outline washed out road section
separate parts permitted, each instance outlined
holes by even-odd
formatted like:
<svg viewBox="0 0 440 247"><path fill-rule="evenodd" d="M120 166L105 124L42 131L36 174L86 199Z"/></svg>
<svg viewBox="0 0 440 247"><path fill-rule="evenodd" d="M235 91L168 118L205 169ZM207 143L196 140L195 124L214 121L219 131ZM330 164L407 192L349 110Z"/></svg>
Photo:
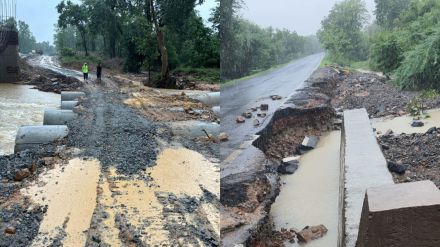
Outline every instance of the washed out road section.
<svg viewBox="0 0 440 247"><path fill-rule="evenodd" d="M223 131L229 134L229 141L221 147L221 152L222 156L226 157L240 146L244 142L252 139L257 132L263 128L264 124L268 122L275 111L287 97L293 93L302 86L304 82L319 65L324 56L324 53L318 53L295 61L283 67L259 76L252 77L238 82L233 85L223 88L221 92L221 121ZM269 105L269 109L267 113L266 119L259 119L262 124L257 128L254 127L252 120L248 120L243 124L236 124L236 117L249 110L250 108L259 106L264 103ZM284 98L280 100L274 101L269 97L272 95L278 95Z"/></svg>

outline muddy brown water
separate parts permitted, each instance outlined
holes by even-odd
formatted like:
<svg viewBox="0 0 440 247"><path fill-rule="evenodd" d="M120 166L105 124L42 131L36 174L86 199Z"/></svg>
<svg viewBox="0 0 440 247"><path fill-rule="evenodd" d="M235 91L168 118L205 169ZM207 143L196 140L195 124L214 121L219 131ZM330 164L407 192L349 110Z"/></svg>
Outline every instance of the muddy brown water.
<svg viewBox="0 0 440 247"><path fill-rule="evenodd" d="M11 154L14 150L15 138L18 128L23 125L41 125L43 121L43 117L44 109L49 108L57 108L60 104L60 95L49 93L39 91L35 89L30 89L34 86L25 85L7 84L0 83L0 155Z"/></svg>
<svg viewBox="0 0 440 247"><path fill-rule="evenodd" d="M382 134L386 133L388 130L392 130L396 134L400 134L404 133L408 134L417 133L425 133L429 128L434 127L440 127L440 109L427 110L427 114L431 117L427 118L421 117L420 121L422 121L425 125L422 127L410 127L414 117L406 115L400 117L390 118L374 119L371 121L373 126L376 130Z"/></svg>
<svg viewBox="0 0 440 247"><path fill-rule="evenodd" d="M339 203L340 151L341 131L334 131L322 137L317 147L301 157L299 167L295 174L281 177L281 181L282 185L280 194L277 198L271 209L271 214L277 230L283 228L300 230L306 226L310 226L324 224L328 229L328 233L322 238L303 245L309 247L336 247L338 239ZM285 245L291 247L302 246L297 243L290 244Z"/></svg>

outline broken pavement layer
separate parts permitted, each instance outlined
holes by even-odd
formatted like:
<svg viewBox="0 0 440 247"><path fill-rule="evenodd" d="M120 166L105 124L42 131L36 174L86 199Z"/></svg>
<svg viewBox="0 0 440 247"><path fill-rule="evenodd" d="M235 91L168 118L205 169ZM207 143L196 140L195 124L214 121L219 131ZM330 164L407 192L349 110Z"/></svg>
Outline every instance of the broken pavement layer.
<svg viewBox="0 0 440 247"><path fill-rule="evenodd" d="M297 154L298 154L304 137L309 136L319 136L322 131L327 131L333 128L332 121L336 116L335 112L331 104L331 100L333 96L333 92L339 79L339 75L336 71L326 68L321 68L314 72L310 78L305 82L306 86L302 89L298 90L275 112L273 117L263 130L258 133L259 137L253 144L264 152L270 158L280 159Z"/></svg>
<svg viewBox="0 0 440 247"><path fill-rule="evenodd" d="M339 77L338 73L331 69L323 68L317 70L306 82L306 87L293 94L275 113L273 117L263 130L259 132L260 137L253 142L254 147L244 147L242 152L224 161L222 165L221 192L221 224L222 246L230 246L241 243L250 243L266 234L269 238L272 231L268 228L270 207L279 193L279 175L277 171L277 163L267 159L267 157L275 159L279 161L283 158L296 154L305 136L310 135L318 135L323 131L333 129L332 120L336 115L330 103L333 92Z"/></svg>

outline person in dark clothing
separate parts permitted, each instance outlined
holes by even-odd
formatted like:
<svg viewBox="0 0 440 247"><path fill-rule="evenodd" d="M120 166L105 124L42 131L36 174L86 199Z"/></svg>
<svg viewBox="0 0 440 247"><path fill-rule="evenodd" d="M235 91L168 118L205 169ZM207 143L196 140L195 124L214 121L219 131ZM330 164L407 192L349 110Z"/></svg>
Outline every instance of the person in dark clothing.
<svg viewBox="0 0 440 247"><path fill-rule="evenodd" d="M97 82L99 83L101 82L102 72L102 67L100 63L99 63L97 67L96 73L97 77Z"/></svg>

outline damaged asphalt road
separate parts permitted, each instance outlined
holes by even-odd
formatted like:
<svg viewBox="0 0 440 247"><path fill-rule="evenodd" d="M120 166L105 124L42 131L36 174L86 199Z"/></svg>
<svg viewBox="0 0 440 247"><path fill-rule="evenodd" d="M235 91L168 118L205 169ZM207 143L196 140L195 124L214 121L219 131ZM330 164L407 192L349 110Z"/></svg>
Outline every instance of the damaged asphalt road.
<svg viewBox="0 0 440 247"><path fill-rule="evenodd" d="M266 118L259 118L261 122L267 123L271 116L284 100L297 89L301 87L303 83L317 67L325 54L320 53L297 60L284 67L260 76L250 78L227 87L223 88L221 92L221 120L223 132L227 132L230 138L228 142L221 145L221 154L224 158L231 154L234 150L238 149L243 142L252 140L254 135L263 127L264 123L258 128L254 128L252 119L247 120L245 124L238 125L236 122L236 117L254 107L259 106L264 103L269 104L269 110ZM280 95L283 99L274 101L269 97L272 95ZM254 111L254 115L258 114Z"/></svg>

